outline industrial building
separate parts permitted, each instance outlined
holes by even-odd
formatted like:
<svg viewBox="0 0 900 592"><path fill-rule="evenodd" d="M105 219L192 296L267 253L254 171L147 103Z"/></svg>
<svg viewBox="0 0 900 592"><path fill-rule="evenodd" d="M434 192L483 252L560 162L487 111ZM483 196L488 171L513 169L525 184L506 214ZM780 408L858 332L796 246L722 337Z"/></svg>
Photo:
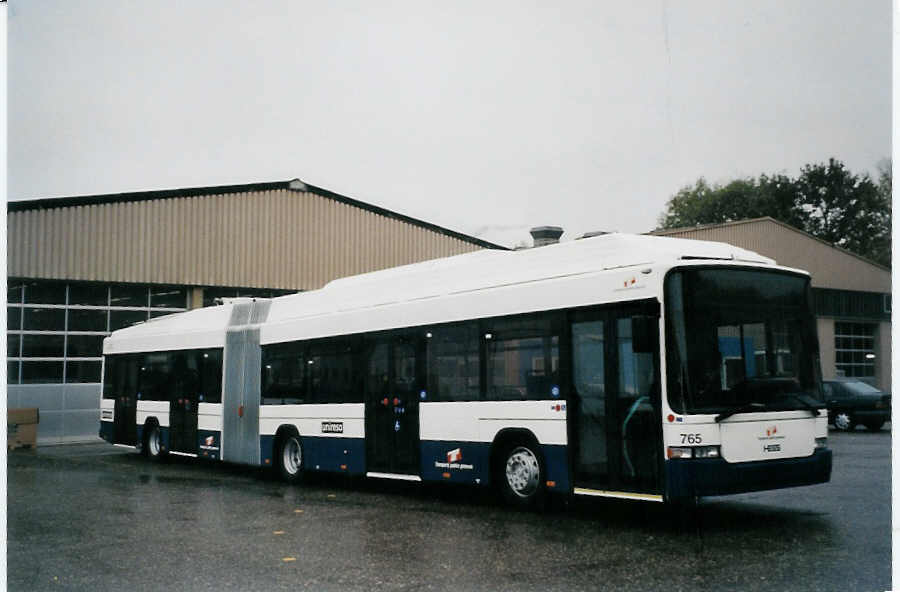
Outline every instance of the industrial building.
<svg viewBox="0 0 900 592"><path fill-rule="evenodd" d="M272 296L318 288L335 278L486 248L499 249L503 247L294 180L278 182L118 194L15 201L8 203L8 326L7 345L8 407L39 407L38 443L78 441L97 437L103 338L114 330L140 321L214 303L216 298L240 296Z"/></svg>

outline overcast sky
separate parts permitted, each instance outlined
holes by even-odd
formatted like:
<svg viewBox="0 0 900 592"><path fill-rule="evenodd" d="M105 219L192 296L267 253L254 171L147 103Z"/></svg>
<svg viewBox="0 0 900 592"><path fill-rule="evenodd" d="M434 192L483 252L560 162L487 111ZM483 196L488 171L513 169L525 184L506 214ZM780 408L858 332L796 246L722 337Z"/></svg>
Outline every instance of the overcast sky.
<svg viewBox="0 0 900 592"><path fill-rule="evenodd" d="M348 196L509 245L526 239L529 226L550 224L565 227L567 239L592 230L649 231L672 193L701 176L720 182L764 172L797 173L803 164L838 157L854 172L871 171L891 152L891 1L686 1L525 3L521 2L237 2L9 1L9 199L22 199L299 179Z"/></svg>

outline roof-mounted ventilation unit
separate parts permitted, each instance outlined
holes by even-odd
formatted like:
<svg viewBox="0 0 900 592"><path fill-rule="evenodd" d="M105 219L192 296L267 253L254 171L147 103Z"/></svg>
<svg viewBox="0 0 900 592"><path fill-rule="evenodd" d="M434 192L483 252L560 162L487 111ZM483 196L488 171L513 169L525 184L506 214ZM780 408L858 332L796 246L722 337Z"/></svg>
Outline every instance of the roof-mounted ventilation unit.
<svg viewBox="0 0 900 592"><path fill-rule="evenodd" d="M564 231L561 227L553 226L539 226L531 229L530 232L534 242L534 247L539 247L558 243L560 238Z"/></svg>

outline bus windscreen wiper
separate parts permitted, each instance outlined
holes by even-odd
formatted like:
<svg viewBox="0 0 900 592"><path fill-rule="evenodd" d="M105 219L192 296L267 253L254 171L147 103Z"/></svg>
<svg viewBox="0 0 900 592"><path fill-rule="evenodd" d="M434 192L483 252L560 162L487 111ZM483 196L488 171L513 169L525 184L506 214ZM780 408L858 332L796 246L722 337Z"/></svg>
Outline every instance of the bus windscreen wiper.
<svg viewBox="0 0 900 592"><path fill-rule="evenodd" d="M748 412L765 410L766 408L765 404L757 402L752 402L729 410L719 414L714 418L717 423L733 415L743 413L748 413Z"/></svg>

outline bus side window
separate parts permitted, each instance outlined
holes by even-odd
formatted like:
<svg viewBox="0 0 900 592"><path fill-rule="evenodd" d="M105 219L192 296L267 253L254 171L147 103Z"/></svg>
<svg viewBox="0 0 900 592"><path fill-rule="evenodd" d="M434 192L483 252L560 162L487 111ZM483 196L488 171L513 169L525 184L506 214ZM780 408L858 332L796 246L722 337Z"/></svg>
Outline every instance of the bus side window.
<svg viewBox="0 0 900 592"><path fill-rule="evenodd" d="M525 317L501 319L487 323L490 328L483 336L486 347L486 362L487 400L534 400L555 398L562 395L559 374L559 336L549 315L529 315Z"/></svg>
<svg viewBox="0 0 900 592"><path fill-rule="evenodd" d="M200 393L202 396L202 401L208 403L221 403L222 382L222 351L217 349L208 349L199 352L200 376Z"/></svg>
<svg viewBox="0 0 900 592"><path fill-rule="evenodd" d="M106 356L103 380L103 387L102 395L104 399L115 399L117 395L119 375L121 374L120 368L124 361L121 356Z"/></svg>
<svg viewBox="0 0 900 592"><path fill-rule="evenodd" d="M112 399L125 395L134 397L138 391L138 375L142 356L138 354L113 355L106 359L106 368L103 386L103 398Z"/></svg>
<svg viewBox="0 0 900 592"><path fill-rule="evenodd" d="M168 402L174 393L172 384L170 380L172 372L172 365L173 357L171 352L151 352L143 355L141 361L139 391L143 400L160 401Z"/></svg>
<svg viewBox="0 0 900 592"><path fill-rule="evenodd" d="M292 342L267 346L262 347L262 382L261 405L299 404L306 402L306 358L302 342Z"/></svg>
<svg viewBox="0 0 900 592"><path fill-rule="evenodd" d="M307 357L307 370L309 377L309 390L307 394L310 401L322 403L338 403L361 402L361 392L359 388L358 372L352 338L344 338L311 344Z"/></svg>
<svg viewBox="0 0 900 592"><path fill-rule="evenodd" d="M427 341L427 359L428 377L427 392L431 401L477 401L480 397L480 360L477 322L469 322L464 324L434 328L429 332L430 336Z"/></svg>

